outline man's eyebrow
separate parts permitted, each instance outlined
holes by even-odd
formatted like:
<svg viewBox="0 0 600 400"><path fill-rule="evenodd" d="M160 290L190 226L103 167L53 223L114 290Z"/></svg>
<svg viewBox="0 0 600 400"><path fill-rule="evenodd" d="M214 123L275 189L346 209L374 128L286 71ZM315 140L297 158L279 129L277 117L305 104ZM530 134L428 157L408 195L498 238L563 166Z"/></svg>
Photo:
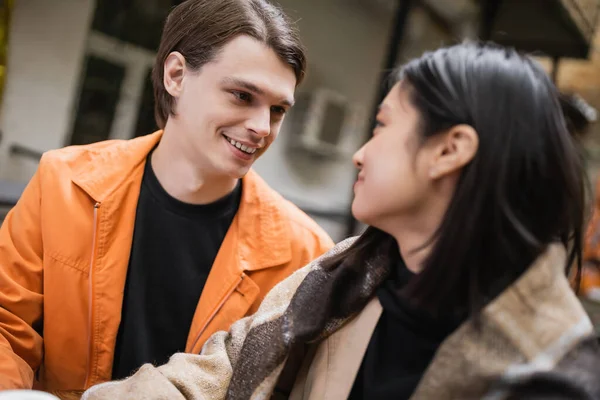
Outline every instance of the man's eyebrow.
<svg viewBox="0 0 600 400"><path fill-rule="evenodd" d="M226 84L238 86L246 89L254 93L259 95L263 95L265 94L264 90L263 90L254 84L250 82L238 78L228 77L227 77L222 79L221 83Z"/></svg>
<svg viewBox="0 0 600 400"><path fill-rule="evenodd" d="M265 91L254 84L245 80L231 77L227 77L223 79L222 78L221 83L227 85L232 85L240 87L245 89L255 94L263 96L267 94ZM281 104L288 107L292 107L294 103L294 99L282 99Z"/></svg>

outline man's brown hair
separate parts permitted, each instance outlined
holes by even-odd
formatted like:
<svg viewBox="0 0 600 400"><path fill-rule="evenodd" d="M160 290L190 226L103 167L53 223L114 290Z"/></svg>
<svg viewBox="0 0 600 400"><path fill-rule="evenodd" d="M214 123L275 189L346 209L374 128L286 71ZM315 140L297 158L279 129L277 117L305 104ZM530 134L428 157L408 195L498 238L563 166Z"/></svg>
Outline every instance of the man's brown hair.
<svg viewBox="0 0 600 400"><path fill-rule="evenodd" d="M155 102L155 117L158 127L163 129L170 114L174 114L175 100L164 88L164 63L171 52L178 51L185 58L187 67L193 70L198 70L204 65L214 59L217 54L229 41L240 35L247 35L267 45L286 63L294 70L298 86L304 77L306 65L305 51L296 28L283 11L265 0L187 0L173 9L166 21L152 74Z"/></svg>

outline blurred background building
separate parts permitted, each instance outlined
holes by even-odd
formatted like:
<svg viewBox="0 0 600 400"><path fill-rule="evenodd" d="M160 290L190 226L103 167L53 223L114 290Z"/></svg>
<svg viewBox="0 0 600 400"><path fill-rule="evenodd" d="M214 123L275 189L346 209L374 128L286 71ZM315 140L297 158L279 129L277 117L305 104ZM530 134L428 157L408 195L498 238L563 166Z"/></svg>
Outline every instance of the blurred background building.
<svg viewBox="0 0 600 400"><path fill-rule="evenodd" d="M576 104L591 124L585 139L585 146L592 177L600 167L600 124L594 123L600 104L600 33L597 28L599 22L600 0L277 0L279 4L298 22L309 57L309 75L297 94L297 105L287 118L280 136L269 151L257 163L255 168L275 189L309 213L337 240L361 229L349 214L355 172L350 156L369 137L375 105L381 100L383 76L390 68L425 51L469 38L490 39L535 54L563 92L578 95ZM155 131L152 92L149 76L164 19L178 0L0 0L0 92L0 206L8 210L36 169L41 154L50 149L111 139L127 139Z"/></svg>

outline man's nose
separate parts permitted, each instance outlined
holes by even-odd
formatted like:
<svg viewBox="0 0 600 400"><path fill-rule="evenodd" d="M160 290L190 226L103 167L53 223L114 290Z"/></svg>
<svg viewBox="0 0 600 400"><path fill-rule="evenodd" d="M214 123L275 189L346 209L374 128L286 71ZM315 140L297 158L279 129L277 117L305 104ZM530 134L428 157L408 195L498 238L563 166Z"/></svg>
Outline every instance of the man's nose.
<svg viewBox="0 0 600 400"><path fill-rule="evenodd" d="M251 130L258 136L262 138L270 135L271 131L271 112L269 108L265 109L260 108L254 111L253 113L247 121L247 129Z"/></svg>

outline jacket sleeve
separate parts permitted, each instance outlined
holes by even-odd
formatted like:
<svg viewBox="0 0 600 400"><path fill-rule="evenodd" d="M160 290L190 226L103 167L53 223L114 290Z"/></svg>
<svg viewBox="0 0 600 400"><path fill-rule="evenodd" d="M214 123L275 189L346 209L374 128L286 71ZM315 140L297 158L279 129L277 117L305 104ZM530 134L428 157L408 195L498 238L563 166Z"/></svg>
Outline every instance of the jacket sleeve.
<svg viewBox="0 0 600 400"><path fill-rule="evenodd" d="M41 327L43 305L42 282L43 271L40 209L41 199L39 169L26 188L18 202L7 215L0 229L0 390L19 388L32 388L35 370L39 367L42 357L42 336L34 327Z"/></svg>
<svg viewBox="0 0 600 400"><path fill-rule="evenodd" d="M92 387L83 395L82 400L117 399L125 399L134 398L138 400L164 399L181 400L216 400L226 398L227 392L240 351L248 333L254 327L281 316L289 304L291 297L304 278L312 268L310 264L281 282L270 291L256 313L234 323L228 332L222 331L214 333L206 342L200 355L178 353L172 356L167 364L157 367L147 364L143 366L132 376L122 381L109 382ZM277 368L274 378L280 373L286 361ZM276 382L272 382L272 390Z"/></svg>
<svg viewBox="0 0 600 400"><path fill-rule="evenodd" d="M592 215L588 223L584 237L583 256L584 261L600 262L600 211L598 205L595 204Z"/></svg>
<svg viewBox="0 0 600 400"><path fill-rule="evenodd" d="M592 214L591 215L585 231L583 247L583 261L590 261L596 263L600 263L600 179L596 182L595 195L595 200L593 204Z"/></svg>

